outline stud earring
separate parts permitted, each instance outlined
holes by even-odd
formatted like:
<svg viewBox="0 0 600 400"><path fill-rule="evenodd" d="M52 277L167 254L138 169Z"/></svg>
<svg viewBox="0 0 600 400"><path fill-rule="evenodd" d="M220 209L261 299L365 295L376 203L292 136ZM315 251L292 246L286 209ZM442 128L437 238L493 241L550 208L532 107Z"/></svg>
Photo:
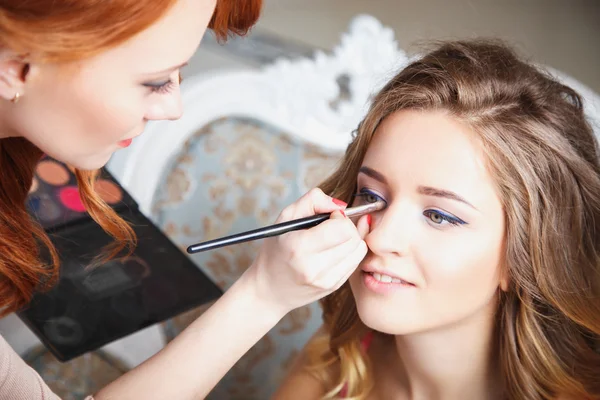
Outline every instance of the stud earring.
<svg viewBox="0 0 600 400"><path fill-rule="evenodd" d="M19 92L16 92L14 96L11 100L12 103L17 103L19 100L21 96Z"/></svg>

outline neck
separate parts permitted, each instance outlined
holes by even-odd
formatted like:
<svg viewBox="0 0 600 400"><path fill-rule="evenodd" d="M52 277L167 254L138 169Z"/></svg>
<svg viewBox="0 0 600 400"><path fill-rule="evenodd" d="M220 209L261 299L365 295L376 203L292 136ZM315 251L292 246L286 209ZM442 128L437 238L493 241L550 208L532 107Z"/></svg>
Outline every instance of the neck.
<svg viewBox="0 0 600 400"><path fill-rule="evenodd" d="M14 129L11 124L11 118L14 114L14 104L9 101L0 99L0 139L4 139L4 138L20 136Z"/></svg>
<svg viewBox="0 0 600 400"><path fill-rule="evenodd" d="M497 365L494 316L495 304L494 305L456 324L432 331L410 335L395 336L395 343L399 357L399 368L403 373L404 387L408 389L409 399L498 399L499 377Z"/></svg>

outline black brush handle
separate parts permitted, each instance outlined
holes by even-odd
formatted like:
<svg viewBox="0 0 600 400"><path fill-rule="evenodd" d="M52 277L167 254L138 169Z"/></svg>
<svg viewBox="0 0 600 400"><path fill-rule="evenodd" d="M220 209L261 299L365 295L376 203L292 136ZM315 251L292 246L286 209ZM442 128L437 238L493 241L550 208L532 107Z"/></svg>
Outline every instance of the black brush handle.
<svg viewBox="0 0 600 400"><path fill-rule="evenodd" d="M331 213L324 213L277 224L266 227L224 237L200 243L192 245L187 248L187 253L192 254L217 248L240 243L280 235L292 231L305 229L313 227L321 223L330 218Z"/></svg>

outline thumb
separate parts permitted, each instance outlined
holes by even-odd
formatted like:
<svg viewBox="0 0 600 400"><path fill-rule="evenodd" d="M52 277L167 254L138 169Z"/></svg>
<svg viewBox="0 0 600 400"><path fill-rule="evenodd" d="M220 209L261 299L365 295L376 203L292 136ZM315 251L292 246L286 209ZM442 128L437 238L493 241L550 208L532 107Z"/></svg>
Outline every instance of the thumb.
<svg viewBox="0 0 600 400"><path fill-rule="evenodd" d="M370 225L371 215L363 215L358 221L356 225L360 237L364 240L366 236L370 231Z"/></svg>
<svg viewBox="0 0 600 400"><path fill-rule="evenodd" d="M347 218L344 216L340 210L336 210L331 213L330 219L343 219Z"/></svg>
<svg viewBox="0 0 600 400"><path fill-rule="evenodd" d="M294 217L298 218L323 213L330 213L334 211L346 208L347 204L339 200L333 198L327 195L319 188L316 188L311 190L299 199L296 203Z"/></svg>

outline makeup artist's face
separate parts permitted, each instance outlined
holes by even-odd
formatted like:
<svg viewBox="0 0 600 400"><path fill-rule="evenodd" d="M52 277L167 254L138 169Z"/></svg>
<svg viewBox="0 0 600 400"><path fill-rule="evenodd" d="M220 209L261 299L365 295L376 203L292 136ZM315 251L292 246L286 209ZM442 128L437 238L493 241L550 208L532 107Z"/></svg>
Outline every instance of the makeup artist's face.
<svg viewBox="0 0 600 400"><path fill-rule="evenodd" d="M367 326L387 334L407 334L436 330L470 320L475 321L481 317L488 321L495 310L497 291L506 284L500 273L504 234L504 215L500 200L494 189L493 182L484 165L484 156L474 134L458 122L440 112L401 111L386 118L379 127L365 157L357 180L358 190L372 194L360 200L369 202L381 197L387 201L389 207L372 215L371 231L365 239L370 251L350 280L360 317Z"/></svg>
<svg viewBox="0 0 600 400"><path fill-rule="evenodd" d="M23 97L15 109L12 124L17 132L35 144L43 151L51 156L81 169L93 169L103 166L109 159L113 152L128 145L130 139L141 134L148 120L178 119L182 112L178 78L180 66L188 61L195 51L204 33L216 4L216 0L180 0L161 19L147 29L123 44L92 58L64 66L49 64L33 64L26 80Z"/></svg>

